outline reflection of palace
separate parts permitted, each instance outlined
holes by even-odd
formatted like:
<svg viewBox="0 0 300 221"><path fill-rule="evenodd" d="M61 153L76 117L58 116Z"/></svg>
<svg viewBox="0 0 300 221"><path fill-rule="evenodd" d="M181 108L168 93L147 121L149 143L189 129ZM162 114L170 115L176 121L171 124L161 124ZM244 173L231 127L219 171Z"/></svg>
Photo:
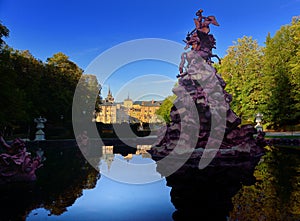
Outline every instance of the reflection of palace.
<svg viewBox="0 0 300 221"><path fill-rule="evenodd" d="M150 150L152 145L137 145L137 148L136 155L141 155L143 159L144 158L151 158L151 155L149 154L147 150Z"/></svg>
<svg viewBox="0 0 300 221"><path fill-rule="evenodd" d="M146 151L149 150L151 147L151 145L137 145L137 149L135 153L136 154L129 153L128 155L124 156L124 161L125 159L128 163L133 157L133 155L141 155L143 159L144 158L151 158L151 155Z"/></svg>
<svg viewBox="0 0 300 221"><path fill-rule="evenodd" d="M113 146L102 146L102 155L101 160L105 161L105 162L107 165L107 169L110 170L112 162L113 162L114 158L113 150Z"/></svg>
<svg viewBox="0 0 300 221"><path fill-rule="evenodd" d="M122 102L118 103L115 102L110 89L109 89L107 97L105 98L99 106L100 111L95 114L95 121L104 123L108 124L115 123L120 123L125 122L136 123L140 122L145 123L156 123L160 122L155 113L159 108L162 102L163 101L137 101L133 102L129 97Z"/></svg>
<svg viewBox="0 0 300 221"><path fill-rule="evenodd" d="M133 157L133 155L141 155L143 159L144 158L151 158L151 155L146 151L149 150L151 147L151 145L137 145L137 149L135 153L128 153L127 155L123 155L124 161L125 159L128 163ZM109 171L114 160L114 157L113 146L102 146L102 152L101 161L104 161L107 165L107 167L108 171Z"/></svg>

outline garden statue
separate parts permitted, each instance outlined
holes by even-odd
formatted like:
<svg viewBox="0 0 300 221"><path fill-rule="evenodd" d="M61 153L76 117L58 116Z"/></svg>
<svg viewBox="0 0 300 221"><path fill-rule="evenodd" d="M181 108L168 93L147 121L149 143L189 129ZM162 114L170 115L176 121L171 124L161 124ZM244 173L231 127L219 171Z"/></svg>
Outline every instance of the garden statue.
<svg viewBox="0 0 300 221"><path fill-rule="evenodd" d="M254 117L256 118L255 121L257 124L256 123L255 127L257 131L261 131L262 132L263 131L263 127L261 123L262 121L263 114L259 113Z"/></svg>
<svg viewBox="0 0 300 221"><path fill-rule="evenodd" d="M45 140L45 134L42 129L44 128L44 124L47 120L46 118L42 118L41 115L39 118L35 118L34 120L35 124L36 122L37 124L36 128L38 129L36 133L35 140L38 141Z"/></svg>
<svg viewBox="0 0 300 221"><path fill-rule="evenodd" d="M25 143L21 138L17 138L10 144L5 141L1 132L0 137L0 145L1 149L0 160L0 184L12 182L25 181L33 181L37 178L35 172L42 164L41 163L43 159L43 151L37 151L35 157L31 156L31 153L27 152Z"/></svg>

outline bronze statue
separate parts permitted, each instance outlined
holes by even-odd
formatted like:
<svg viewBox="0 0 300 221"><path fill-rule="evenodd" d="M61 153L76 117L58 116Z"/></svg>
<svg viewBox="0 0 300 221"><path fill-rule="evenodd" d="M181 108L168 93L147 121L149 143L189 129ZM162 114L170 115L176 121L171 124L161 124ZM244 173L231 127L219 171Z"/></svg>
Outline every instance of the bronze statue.
<svg viewBox="0 0 300 221"><path fill-rule="evenodd" d="M187 49L191 46L191 50L197 52L206 62L210 64L214 62L210 59L215 56L219 61L220 63L220 58L216 55L212 53L212 49L215 48L216 42L215 37L211 34L209 34L210 30L209 25L212 24L218 26L220 26L219 25L215 17L216 16L208 16L206 17L202 15L203 10L201 9L196 12L197 17L199 18L194 18L195 28L193 31L188 33L186 39L183 41L187 44L186 45L185 49ZM181 74L183 74L183 65L185 62L185 60L190 52L187 52L182 55L181 59L181 64L179 69Z"/></svg>
<svg viewBox="0 0 300 221"><path fill-rule="evenodd" d="M198 10L196 14L199 17L196 19L194 19L194 22L196 27L195 29L200 32L202 32L208 34L210 32L209 25L212 24L218 26L219 26L218 22L216 20L215 16L208 16L206 17L202 16L202 14L203 10L201 9L199 10Z"/></svg>

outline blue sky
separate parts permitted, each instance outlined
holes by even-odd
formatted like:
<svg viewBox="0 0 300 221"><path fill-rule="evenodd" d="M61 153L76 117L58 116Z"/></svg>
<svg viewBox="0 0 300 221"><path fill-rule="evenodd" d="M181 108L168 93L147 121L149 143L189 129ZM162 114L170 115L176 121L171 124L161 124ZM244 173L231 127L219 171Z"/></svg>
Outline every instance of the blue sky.
<svg viewBox="0 0 300 221"><path fill-rule="evenodd" d="M43 61L57 52L63 52L82 69L86 68L98 55L116 45L131 40L143 38L159 38L166 39L181 43L187 32L194 28L193 19L196 11L200 8L204 9L204 15L215 15L220 25L219 27L211 26L211 33L215 36L217 43L214 53L222 57L226 54L226 50L239 38L245 36L252 36L260 45L264 45L265 38L269 32L273 35L283 25L289 24L293 16L300 15L300 0L260 0L244 1L232 0L224 1L218 0L212 1L178 0L174 1L164 0L113 0L109 1L97 0L74 1L50 0L0 0L0 19L10 30L10 36L6 41L12 48L23 50L28 49L33 56ZM103 94L109 85L114 92L121 86L108 81L105 85ZM172 74L175 69L169 69L169 77L175 79L176 73Z"/></svg>

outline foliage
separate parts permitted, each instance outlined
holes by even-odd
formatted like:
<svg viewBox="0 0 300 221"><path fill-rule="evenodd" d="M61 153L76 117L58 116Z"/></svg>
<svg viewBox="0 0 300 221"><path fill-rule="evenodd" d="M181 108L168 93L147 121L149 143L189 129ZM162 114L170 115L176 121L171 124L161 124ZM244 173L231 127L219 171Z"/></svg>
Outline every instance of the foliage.
<svg viewBox="0 0 300 221"><path fill-rule="evenodd" d="M66 123L71 122L71 115L74 91L83 72L75 63L69 60L69 57L61 52L55 54L44 62L38 60L32 56L28 50L20 51L12 48L5 44L1 38L0 62L0 104L2 108L0 112L0 131L9 128L13 129L24 126L28 127L33 124L33 119L39 116L47 117L47 124L56 125L61 125L62 118ZM7 28L0 23L0 37L7 37L9 32ZM93 88L87 88L93 91L96 86L100 90L97 80L94 76ZM88 76L92 79L92 74Z"/></svg>
<svg viewBox="0 0 300 221"><path fill-rule="evenodd" d="M25 122L30 118L32 114L36 114L36 110L33 104L36 103L39 98L36 93L38 92L40 86L39 83L40 76L39 71L42 66L42 64L31 56L31 54L27 51L18 51L8 47L9 46L5 46L0 53L0 86L1 106L4 107L0 113L0 123L4 126L9 126L16 125L18 121L21 122Z"/></svg>
<svg viewBox="0 0 300 221"><path fill-rule="evenodd" d="M9 35L9 29L5 26L3 25L1 21L0 22L0 48L4 43L5 45L5 41L1 38L5 37L8 37Z"/></svg>
<svg viewBox="0 0 300 221"><path fill-rule="evenodd" d="M259 112L263 113L264 117L264 123L268 128L273 129L285 128L288 125L297 125L300 121L300 21L299 17L294 17L291 24L281 27L276 33L274 37L266 36L266 47L259 47L256 41L249 37L245 36L237 41L234 45L228 48L227 54L222 60L222 64L215 66L221 74L227 84L225 89L234 96L231 105L232 109L243 119L254 123L255 114Z"/></svg>
<svg viewBox="0 0 300 221"><path fill-rule="evenodd" d="M248 186L244 185L240 191L233 198L234 207L230 214L229 220L295 220L299 220L300 216L300 188L299 184L300 178L297 173L299 169L299 155L284 149L276 149L273 151L267 153L257 167L254 173L257 181L254 185Z"/></svg>
<svg viewBox="0 0 300 221"><path fill-rule="evenodd" d="M292 87L291 89L295 100L295 107L294 107L297 111L298 117L300 114L300 64L300 17L294 17L290 29L291 29L292 41L294 45L295 54L294 55L291 59L288 64L290 69L291 74L289 75L289 79L291 83Z"/></svg>
<svg viewBox="0 0 300 221"><path fill-rule="evenodd" d="M95 75L85 74L83 75L82 75L78 82L76 90L76 96L74 96L74 98L73 103L76 105L73 105L73 116L80 116L79 118L85 119L86 116L88 118L85 120L91 120L93 115L95 111L99 111L99 105L101 101L100 93L101 91L101 87L98 83L97 79Z"/></svg>
<svg viewBox="0 0 300 221"><path fill-rule="evenodd" d="M218 68L227 85L226 90L233 96L233 100L231 104L233 110L241 117L247 120L253 121L256 113L261 112L264 106L265 106L266 98L264 94L260 93L263 87L264 77L261 71L263 66L262 59L263 56L262 49L258 44L256 40L254 40L250 37L245 36L239 40L227 50L227 55L223 58L222 63Z"/></svg>
<svg viewBox="0 0 300 221"><path fill-rule="evenodd" d="M48 87L43 89L44 100L49 98L52 100L47 104L50 106L44 106L47 110L48 117L55 119L60 119L58 118L62 115L66 116L66 120L71 120L71 111L73 99L73 95L77 85L78 81L81 76L83 71L64 54L60 52L56 54L54 54L52 58L48 58L45 66L46 74L43 79L43 84L48 85Z"/></svg>
<svg viewBox="0 0 300 221"><path fill-rule="evenodd" d="M275 128L281 128L287 124L296 123L300 121L300 95L299 88L300 90L299 65L299 52L300 38L299 40L300 32L300 24L299 19L294 19L291 25L282 26L276 33L274 37L267 36L264 59L264 72L268 80L265 85L264 90L265 93L269 92L270 94L267 107L268 119L271 123L271 126Z"/></svg>
<svg viewBox="0 0 300 221"><path fill-rule="evenodd" d="M160 107L156 112L157 115L161 116L164 120L165 122L169 123L171 120L170 115L171 109L176 98L176 95L171 95L173 96L168 96L163 102Z"/></svg>

